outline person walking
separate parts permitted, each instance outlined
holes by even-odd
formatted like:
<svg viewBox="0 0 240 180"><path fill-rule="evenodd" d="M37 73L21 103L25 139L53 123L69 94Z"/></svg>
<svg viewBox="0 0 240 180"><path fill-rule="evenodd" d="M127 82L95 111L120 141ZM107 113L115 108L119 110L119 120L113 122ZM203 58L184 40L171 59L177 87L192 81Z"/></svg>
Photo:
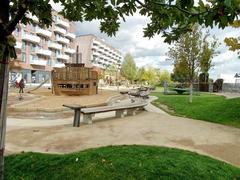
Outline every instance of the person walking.
<svg viewBox="0 0 240 180"><path fill-rule="evenodd" d="M23 99L22 98L21 93L25 93L24 92L23 90L25 86L24 81L24 79L22 78L19 83L19 96L20 94L19 100Z"/></svg>

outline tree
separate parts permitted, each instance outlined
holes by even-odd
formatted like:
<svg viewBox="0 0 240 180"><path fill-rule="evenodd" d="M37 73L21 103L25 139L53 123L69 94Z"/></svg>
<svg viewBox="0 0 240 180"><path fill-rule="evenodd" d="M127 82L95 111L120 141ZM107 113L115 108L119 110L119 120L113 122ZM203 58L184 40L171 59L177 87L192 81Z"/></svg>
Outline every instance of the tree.
<svg viewBox="0 0 240 180"><path fill-rule="evenodd" d="M173 59L174 61L174 68L175 78L177 78L176 75L182 75L182 79L190 83L190 91L189 102L192 103L193 83L197 73L196 71L200 68L201 69L203 73L207 73L211 67L211 60L215 54L216 50L217 41L215 40L211 43L209 43L207 39L210 35L208 33L204 34L202 34L201 30L198 26L194 26L192 30L192 32L189 32L181 36L178 42L174 43L173 47L169 48L169 54L168 52L169 57Z"/></svg>
<svg viewBox="0 0 240 180"><path fill-rule="evenodd" d="M146 82L145 76L144 78L145 72L146 71L144 67L142 67L137 70L136 80L142 84L145 80Z"/></svg>
<svg viewBox="0 0 240 180"><path fill-rule="evenodd" d="M103 0L94 0L90 1L84 0L74 0L70 1L62 0L53 0L54 3L61 3L62 7L61 14L66 18L72 21L90 21L94 19L100 19L100 30L107 33L109 35L115 35L120 25L120 20L125 21L125 17L133 14L138 11L141 15L150 17L150 21L144 29L144 37L151 37L162 32L166 42L170 42L179 38L179 35L191 31L192 25L197 23L212 27L217 24L220 28L224 28L234 21L240 13L239 0L208 0L209 4L204 4L202 0L196 5L193 0L158 0L160 1L152 0L145 1L135 0L124 1L122 0L113 0L109 1ZM32 19L27 17L27 13L30 13L38 18L40 26L50 26L53 19L51 13L51 5L49 4L49 0L1 0L0 3L0 100L0 169L1 179L3 179L3 160L5 133L6 121L6 117L5 113L8 89L8 62L11 56L12 58L16 57L14 46L14 39L11 35L19 22L25 23L32 23Z"/></svg>
<svg viewBox="0 0 240 180"><path fill-rule="evenodd" d="M158 70L150 66L151 67L148 67L145 71L143 75L143 78L147 81L149 85L153 85L157 83L158 81Z"/></svg>
<svg viewBox="0 0 240 180"><path fill-rule="evenodd" d="M137 68L134 60L131 54L129 53L127 53L122 64L121 71L122 76L123 76L127 79L128 79L132 84L135 79L136 77Z"/></svg>
<svg viewBox="0 0 240 180"><path fill-rule="evenodd" d="M209 38L209 33L207 33L204 38L203 41L202 51L200 55L200 69L203 74L204 74L205 82L206 84L206 78L208 75L209 70L213 67L212 61L213 57L217 55L219 52L215 49L220 45L215 37L214 38L212 42L207 41L208 36Z"/></svg>
<svg viewBox="0 0 240 180"><path fill-rule="evenodd" d="M170 73L166 70L162 70L164 71L160 73L160 75L159 80L161 85L165 84L163 83L165 82L170 83L171 81L171 77Z"/></svg>

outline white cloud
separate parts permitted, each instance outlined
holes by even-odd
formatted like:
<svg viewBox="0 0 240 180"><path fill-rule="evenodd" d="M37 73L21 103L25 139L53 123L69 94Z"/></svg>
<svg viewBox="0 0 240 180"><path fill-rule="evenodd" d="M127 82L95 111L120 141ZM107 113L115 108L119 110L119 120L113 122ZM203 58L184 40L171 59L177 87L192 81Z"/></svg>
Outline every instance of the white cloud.
<svg viewBox="0 0 240 180"><path fill-rule="evenodd" d="M117 48L124 54L130 52L134 56L137 66L147 66L151 65L161 69L161 70L166 69L170 71L173 69L171 61L164 60L167 59L166 54L168 50L169 45L163 42L163 38L159 35L157 35L150 39L143 37L143 29L146 25L149 19L138 14L135 14L134 16L126 18L126 22L122 23L120 28L115 37L108 37L105 33L101 33L99 29L99 21L86 22L80 23L76 23L77 28L76 33L77 35L88 34L94 34L106 40L106 42ZM212 60L215 65L210 74L213 78L217 78L220 75L221 71L232 73L236 73L240 66L240 61L238 58L236 53L228 51L228 49L223 42L225 37L238 36L239 32L235 28L228 27L223 30L216 27L210 30L211 35L215 35L218 39L221 44L219 48L220 54Z"/></svg>

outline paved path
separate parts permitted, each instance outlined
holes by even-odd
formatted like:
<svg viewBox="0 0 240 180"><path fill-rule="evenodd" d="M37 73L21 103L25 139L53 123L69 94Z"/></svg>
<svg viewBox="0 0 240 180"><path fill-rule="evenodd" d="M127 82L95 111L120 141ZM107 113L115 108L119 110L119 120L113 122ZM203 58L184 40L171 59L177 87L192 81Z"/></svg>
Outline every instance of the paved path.
<svg viewBox="0 0 240 180"><path fill-rule="evenodd" d="M111 114L102 114L101 116L95 117L92 125L82 125L80 128L72 127L72 118L56 120L26 120L9 118L6 140L6 149L7 153L26 151L31 151L55 153L67 153L95 147L105 146L109 145L138 144L155 145L160 146L175 147L189 150L208 155L231 163L240 167L240 129L225 126L191 119L172 116L167 114L148 112L145 111L140 113L135 116L129 116L121 119L115 118L111 118L105 119ZM100 121L104 118L104 121Z"/></svg>
<svg viewBox="0 0 240 180"><path fill-rule="evenodd" d="M223 93L214 93L215 95L224 96L228 99L237 98L239 98L240 97L240 93L234 93L227 92Z"/></svg>

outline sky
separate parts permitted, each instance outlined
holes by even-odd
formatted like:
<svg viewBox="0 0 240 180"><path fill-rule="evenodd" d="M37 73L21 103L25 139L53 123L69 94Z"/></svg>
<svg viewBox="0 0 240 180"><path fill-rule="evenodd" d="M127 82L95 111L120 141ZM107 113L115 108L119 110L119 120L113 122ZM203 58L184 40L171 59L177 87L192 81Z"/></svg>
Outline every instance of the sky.
<svg viewBox="0 0 240 180"><path fill-rule="evenodd" d="M172 61L166 59L169 59L166 54L167 54L169 46L168 44L163 42L164 40L160 35L156 35L151 39L143 37L143 29L149 21L147 17L142 16L138 14L134 14L133 16L126 18L126 22L121 23L120 28L115 37L108 37L105 33L101 33L99 29L99 21L85 22L76 22L76 35L93 34L105 40L105 42L120 50L124 56L128 52L132 54L136 63L138 67L146 66L152 66L160 69L160 70L167 70L171 72L173 68ZM240 60L238 57L237 52L230 52L224 43L224 38L233 36L234 37L240 36L239 30L229 27L223 30L216 28L211 29L210 33L218 38L219 43L221 43L218 49L219 53L218 56L214 57L212 61L214 66L210 71L210 78L216 79L220 77L220 74L231 74L240 73ZM54 5L54 9L59 9L59 5Z"/></svg>

